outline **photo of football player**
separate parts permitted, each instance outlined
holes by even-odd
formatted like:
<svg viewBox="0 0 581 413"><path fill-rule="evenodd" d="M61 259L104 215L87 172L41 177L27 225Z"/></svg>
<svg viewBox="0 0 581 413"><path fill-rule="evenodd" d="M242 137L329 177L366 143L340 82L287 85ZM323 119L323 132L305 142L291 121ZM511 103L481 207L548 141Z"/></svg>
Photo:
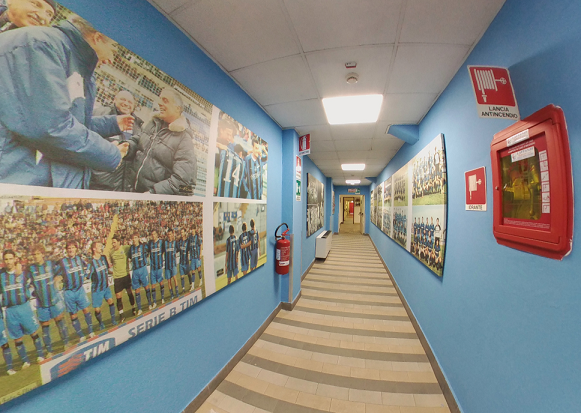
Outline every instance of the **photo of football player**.
<svg viewBox="0 0 581 413"><path fill-rule="evenodd" d="M109 284L109 264L105 255L103 255L103 243L94 240L91 246L92 257L88 264L88 275L91 281L92 303L100 331L105 329L105 325L102 318L101 309L103 301L106 301L109 307L112 325L117 325L115 314L115 306Z"/></svg>
<svg viewBox="0 0 581 413"><path fill-rule="evenodd" d="M109 262L113 269L114 290L116 298L120 324L124 322L126 318L124 314L124 307L122 297L123 291L125 290L129 299L130 304L132 308L133 315L137 315L137 309L135 306L135 298L132 291L131 278L129 274L129 261L128 257L130 246L121 244L121 238L116 234L112 239L112 247L108 255Z"/></svg>
<svg viewBox="0 0 581 413"><path fill-rule="evenodd" d="M142 315L141 298L141 288L144 288L149 307L150 310L155 307L151 297L149 273L147 267L147 262L148 248L146 244L142 244L140 241L139 233L134 233L132 239L132 243L129 249L128 257L131 262L132 269L131 280L135 298L137 310L137 315Z"/></svg>

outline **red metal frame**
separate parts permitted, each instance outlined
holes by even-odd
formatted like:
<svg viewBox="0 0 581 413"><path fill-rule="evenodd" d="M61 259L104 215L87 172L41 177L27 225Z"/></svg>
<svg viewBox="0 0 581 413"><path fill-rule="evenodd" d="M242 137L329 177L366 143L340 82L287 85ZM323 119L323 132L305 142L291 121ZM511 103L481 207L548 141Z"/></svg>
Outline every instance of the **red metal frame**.
<svg viewBox="0 0 581 413"><path fill-rule="evenodd" d="M573 187L570 150L566 124L562 108L550 105L496 134L491 144L491 153L493 188L493 232L496 239L499 244L534 254L554 259L561 259L569 253L572 249L574 209L573 204ZM518 227L505 224L503 213L503 202L501 152L506 151L508 139L528 129L529 137L525 142L544 138L548 157L550 194L550 227L546 230L534 228Z"/></svg>

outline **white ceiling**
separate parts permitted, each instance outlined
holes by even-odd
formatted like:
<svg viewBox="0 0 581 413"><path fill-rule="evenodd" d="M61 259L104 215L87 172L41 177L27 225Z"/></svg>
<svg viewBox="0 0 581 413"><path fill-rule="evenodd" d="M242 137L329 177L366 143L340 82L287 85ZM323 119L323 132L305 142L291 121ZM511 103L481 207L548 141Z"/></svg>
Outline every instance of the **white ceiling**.
<svg viewBox="0 0 581 413"><path fill-rule="evenodd" d="M345 179L360 178L363 184L370 184L363 178L377 176L405 142L385 133L389 124L418 124L460 67L506 0L221 0L149 0L204 50L283 128L294 128L300 135L310 133L312 142L311 160L336 184L345 184ZM384 100L379 120L376 124L328 126L321 99L327 97L361 94L384 94ZM366 171L343 173L340 163L367 163ZM346 84L346 75L355 71L359 76L358 84ZM357 69L345 69L346 62L357 62Z"/></svg>

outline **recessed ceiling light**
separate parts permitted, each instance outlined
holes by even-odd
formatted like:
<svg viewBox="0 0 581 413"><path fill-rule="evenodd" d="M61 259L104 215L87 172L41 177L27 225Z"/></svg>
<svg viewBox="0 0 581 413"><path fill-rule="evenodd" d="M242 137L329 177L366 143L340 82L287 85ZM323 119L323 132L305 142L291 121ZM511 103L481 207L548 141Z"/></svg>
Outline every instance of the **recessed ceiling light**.
<svg viewBox="0 0 581 413"><path fill-rule="evenodd" d="M352 185L358 184L362 181L358 180L346 180L346 183Z"/></svg>
<svg viewBox="0 0 581 413"><path fill-rule="evenodd" d="M341 166L343 171L361 171L365 169L365 164L342 164Z"/></svg>
<svg viewBox="0 0 581 413"><path fill-rule="evenodd" d="M381 107L383 95L362 95L358 96L350 96L327 98L322 99L328 121L332 125L343 124L366 123L373 123L377 121Z"/></svg>

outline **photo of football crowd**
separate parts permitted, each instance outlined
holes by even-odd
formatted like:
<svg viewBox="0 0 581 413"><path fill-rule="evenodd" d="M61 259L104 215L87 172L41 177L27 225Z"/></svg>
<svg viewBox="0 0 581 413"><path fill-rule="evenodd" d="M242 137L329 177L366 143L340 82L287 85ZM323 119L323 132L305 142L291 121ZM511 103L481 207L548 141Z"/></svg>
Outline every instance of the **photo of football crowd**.
<svg viewBox="0 0 581 413"><path fill-rule="evenodd" d="M429 205L444 204L447 185L446 187L446 170L444 152L440 141L433 146L431 144L428 148L423 150L412 162L412 193L413 205Z"/></svg>
<svg viewBox="0 0 581 413"><path fill-rule="evenodd" d="M216 291L228 285L249 273L266 262L266 205L255 203L235 203L215 202L214 207L213 221L214 243L214 268L216 279Z"/></svg>
<svg viewBox="0 0 581 413"><path fill-rule="evenodd" d="M323 227L325 218L324 203L324 185L311 174L307 174L307 238Z"/></svg>
<svg viewBox="0 0 581 413"><path fill-rule="evenodd" d="M0 198L0 247L3 253L0 268L0 292L2 311L0 342L4 364L0 378L1 397L39 379L39 363L143 314L191 292L203 288L204 277L202 253L202 203L165 201L142 201L54 198L15 196Z"/></svg>
<svg viewBox="0 0 581 413"><path fill-rule="evenodd" d="M421 206L413 208L413 213L414 219L412 225L412 240L410 250L411 253L434 272L439 275L442 275L446 233L444 218L441 208L437 206Z"/></svg>
<svg viewBox="0 0 581 413"><path fill-rule="evenodd" d="M261 200L267 201L267 174L268 144L254 133L221 111L217 128L217 149L215 157L214 196L222 197Z"/></svg>
<svg viewBox="0 0 581 413"><path fill-rule="evenodd" d="M182 195L205 196L209 137L213 105L151 64L93 28L90 23L54 1L0 0L0 53L3 57L0 67L0 120L0 140L6 142L0 149L0 183L79 189ZM46 48L35 47L39 42L46 43Z"/></svg>

